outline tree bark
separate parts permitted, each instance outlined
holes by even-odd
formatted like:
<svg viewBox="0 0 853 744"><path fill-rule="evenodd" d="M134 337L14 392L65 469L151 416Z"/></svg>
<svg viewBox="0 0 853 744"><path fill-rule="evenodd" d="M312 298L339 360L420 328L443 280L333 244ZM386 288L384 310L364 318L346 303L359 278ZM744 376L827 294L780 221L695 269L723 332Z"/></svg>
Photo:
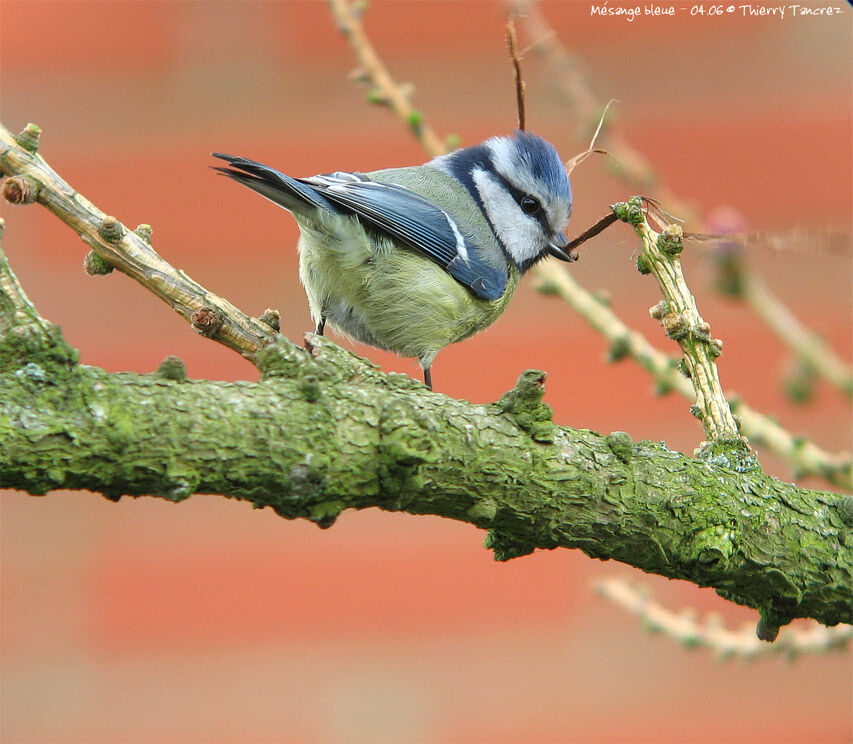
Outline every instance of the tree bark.
<svg viewBox="0 0 853 744"><path fill-rule="evenodd" d="M0 355L0 485L41 495L55 489L89 489L110 497L151 495L179 501L195 493L214 493L270 507L285 518L306 518L328 528L344 509L372 507L460 519L490 531L485 542L501 561L542 548L579 548L592 557L618 560L652 573L714 587L721 596L760 610L765 628L775 629L796 617L810 617L826 624L853 621L852 497L787 485L758 471L740 472L679 454L651 441L634 442L622 431L606 435L556 426L542 397L544 373L529 371L494 405L475 405L434 393L403 375L387 375L324 339L311 336L308 353L283 340L259 352L263 381L230 383L183 379L165 369L150 375L106 372L77 364L61 338L46 336L41 348L28 343L27 359Z"/></svg>

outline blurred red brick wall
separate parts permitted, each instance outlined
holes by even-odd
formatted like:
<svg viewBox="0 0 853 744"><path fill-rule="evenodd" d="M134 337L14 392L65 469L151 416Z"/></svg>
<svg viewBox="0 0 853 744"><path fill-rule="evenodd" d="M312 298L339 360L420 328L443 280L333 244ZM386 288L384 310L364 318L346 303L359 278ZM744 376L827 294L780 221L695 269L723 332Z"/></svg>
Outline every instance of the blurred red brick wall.
<svg viewBox="0 0 853 744"><path fill-rule="evenodd" d="M56 493L40 500L7 490L2 493L2 741L842 741L851 739L849 662L843 656L727 667L648 634L590 592L589 581L606 571L649 582L670 604L723 612L729 622L754 621L756 615L689 586L642 576L562 550L495 565L475 529L444 520L371 512L346 514L326 533L214 497L197 496L178 506L145 499L112 504L90 494ZM292 339L311 326L296 277L295 226L286 214L208 171L211 150L249 155L296 175L416 163L425 156L385 109L370 106L347 78L354 61L321 3L5 2L0 7L2 122L14 130L33 120L44 128L42 155L83 194L128 224L153 223L155 247L168 259L251 314L276 306ZM850 230L850 19L695 18L591 18L589 2L551 2L544 9L600 99L619 98L616 127L658 168L662 181L705 213L722 204L739 208L753 229ZM683 399L653 397L650 380L629 363L605 366L605 343L555 300L536 294L528 280L494 329L441 353L433 370L438 390L477 401L495 400L529 366L549 371L548 394L557 422L604 431L620 429L690 452L702 436ZM85 246L42 209L4 207L4 247L32 299L81 351L84 362L111 369L152 370L167 354L180 353L194 376L256 379L253 367L193 334L173 312L122 276L88 279L79 271ZM397 78L416 83L416 104L440 133L458 132L465 144L512 128L515 118L510 71L503 48L504 7L498 2L372 2L366 27ZM720 372L726 387L831 449L850 448L850 403L822 386L808 409L792 408L776 384L788 355L748 310L713 295L708 264L689 256L685 264L703 314L726 344ZM749 260L800 317L850 359L851 255L759 249ZM632 235L618 227L589 247L572 271L586 287L608 289L617 312L671 351L645 310L657 301L655 287L632 268ZM554 141L566 159L582 148L572 112L555 98L539 61L527 58L529 126ZM569 233L579 232L632 189L590 161L574 172L575 210ZM384 368L418 374L414 362L359 348ZM764 454L764 466L783 478L790 473Z"/></svg>

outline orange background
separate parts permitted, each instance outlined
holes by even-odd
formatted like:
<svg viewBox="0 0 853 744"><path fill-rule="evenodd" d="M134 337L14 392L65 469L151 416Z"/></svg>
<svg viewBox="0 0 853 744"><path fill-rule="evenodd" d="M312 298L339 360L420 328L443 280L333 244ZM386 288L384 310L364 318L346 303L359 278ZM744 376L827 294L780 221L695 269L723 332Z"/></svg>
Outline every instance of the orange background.
<svg viewBox="0 0 853 744"><path fill-rule="evenodd" d="M850 657L834 656L727 664L654 635L591 591L593 579L612 574L645 583L669 606L721 612L730 625L756 621L755 612L723 602L713 592L592 561L577 551L542 552L504 564L493 563L476 528L446 520L370 511L344 514L328 532L216 497L196 496L178 506L153 499L110 501L84 492L53 493L40 499L5 490L2 499L2 735L4 742L497 741L849 741L852 735ZM311 324L296 274L296 226L286 213L209 171L211 150L244 154L298 176L333 170L363 170L422 162L425 154L399 123L347 79L355 61L320 2L7 2L0 4L3 123L16 132L31 120L43 127L41 154L81 193L128 225L151 222L155 247L166 259L250 314L280 308L284 333L296 340ZM599 99L618 98L615 127L657 167L663 181L705 214L727 204L740 210L752 230L850 230L851 181L850 12L834 18L691 17L626 19L590 17L590 2L549 2L543 7ZM691 453L703 434L680 397L655 398L649 378L630 362L607 366L604 342L556 299L540 296L527 280L496 327L440 354L433 368L437 390L479 402L494 401L526 367L548 370L548 397L558 422L605 432L618 429ZM80 271L85 245L43 208L4 206L4 248L32 300L93 366L150 373L167 354L180 354L194 377L257 379L249 363L196 335L162 303L120 274L91 279ZM512 128L515 118L511 71L503 48L503 6L496 2L376 2L366 12L366 28L397 78L416 84L415 103L440 134L458 133L465 145ZM831 450L850 448L850 401L820 385L813 405L798 409L785 401L778 382L789 355L749 310L714 294L708 261L690 254L684 264L702 314L726 344L719 366L725 387ZM758 248L748 260L799 316L850 359L851 256L794 245L784 252ZM652 281L633 270L634 237L618 225L586 247L573 273L586 287L608 289L617 313L673 353L647 309L659 299ZM553 141L566 159L584 147L573 112L555 97L541 64L532 53L527 59L529 127ZM573 236L634 190L591 160L574 171ZM359 347L384 368L419 374L414 362ZM761 452L766 470L790 479L787 468Z"/></svg>

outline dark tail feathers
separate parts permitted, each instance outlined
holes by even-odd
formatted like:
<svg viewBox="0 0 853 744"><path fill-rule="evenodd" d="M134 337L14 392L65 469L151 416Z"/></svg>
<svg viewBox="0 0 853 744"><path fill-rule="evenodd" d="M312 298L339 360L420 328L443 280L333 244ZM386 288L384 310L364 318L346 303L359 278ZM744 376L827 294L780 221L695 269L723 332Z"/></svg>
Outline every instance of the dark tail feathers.
<svg viewBox="0 0 853 744"><path fill-rule="evenodd" d="M292 212L302 212L311 211L309 207L324 209L334 213L339 213L340 209L306 183L288 176L274 169L252 160L220 153L212 153L212 156L225 161L229 167L212 166L212 169L240 183L279 205Z"/></svg>

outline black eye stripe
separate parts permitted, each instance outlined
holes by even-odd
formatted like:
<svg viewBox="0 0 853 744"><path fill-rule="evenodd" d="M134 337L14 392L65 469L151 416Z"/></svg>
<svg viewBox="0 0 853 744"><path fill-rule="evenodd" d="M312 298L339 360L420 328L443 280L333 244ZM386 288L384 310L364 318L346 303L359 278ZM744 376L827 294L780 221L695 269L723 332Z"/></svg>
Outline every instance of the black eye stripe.
<svg viewBox="0 0 853 744"><path fill-rule="evenodd" d="M547 214L538 199L523 191L517 188L507 180L498 175L503 185L525 213L534 218L538 221L543 231L546 235L550 235L552 229L548 222ZM534 200L539 208L530 212L524 209L522 202L526 197Z"/></svg>

